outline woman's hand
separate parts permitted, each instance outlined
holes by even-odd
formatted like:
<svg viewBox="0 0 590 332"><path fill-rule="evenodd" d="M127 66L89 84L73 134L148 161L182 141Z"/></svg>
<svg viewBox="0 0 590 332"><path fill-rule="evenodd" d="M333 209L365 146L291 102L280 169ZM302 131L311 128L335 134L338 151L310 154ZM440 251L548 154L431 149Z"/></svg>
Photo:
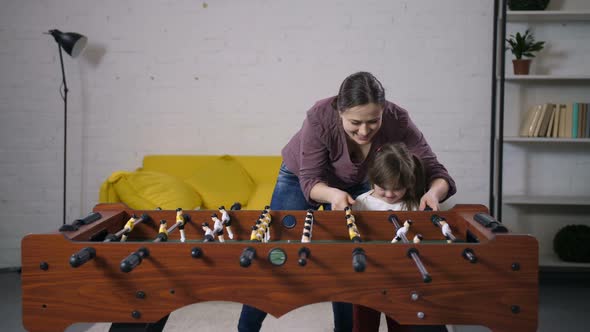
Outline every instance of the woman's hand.
<svg viewBox="0 0 590 332"><path fill-rule="evenodd" d="M426 206L430 207L434 211L439 211L439 202L445 198L448 192L449 188L448 182L441 178L437 178L432 181L430 185L430 189L421 197L420 202L419 210L421 211L425 210Z"/></svg>
<svg viewBox="0 0 590 332"><path fill-rule="evenodd" d="M423 195L420 200L419 211L424 211L427 205L429 207L434 211L438 211L439 209L439 199L433 192L429 191Z"/></svg>
<svg viewBox="0 0 590 332"><path fill-rule="evenodd" d="M332 188L333 192L331 193L331 197L330 201L331 205L331 209L334 211L341 211L345 209L346 207L351 205L355 203L355 201L347 192L334 188Z"/></svg>
<svg viewBox="0 0 590 332"><path fill-rule="evenodd" d="M311 190L310 197L317 202L322 203L331 203L331 209L336 211L338 210L342 211L346 207L351 205L355 203L355 200L346 192L336 188L330 187L324 183L319 182Z"/></svg>

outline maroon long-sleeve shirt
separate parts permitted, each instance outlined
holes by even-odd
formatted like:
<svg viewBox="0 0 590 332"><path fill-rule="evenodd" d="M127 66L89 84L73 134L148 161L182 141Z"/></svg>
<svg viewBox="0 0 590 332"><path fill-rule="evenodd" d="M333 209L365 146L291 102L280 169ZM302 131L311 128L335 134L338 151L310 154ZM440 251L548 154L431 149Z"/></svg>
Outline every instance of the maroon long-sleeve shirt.
<svg viewBox="0 0 590 332"><path fill-rule="evenodd" d="M309 202L315 203L310 197L310 191L315 184L322 182L332 187L344 189L363 182L367 180L368 163L372 159L376 149L386 143L393 142L403 142L413 154L421 158L424 166L428 183L437 178L445 179L449 185L449 189L446 199L456 192L456 185L445 167L439 163L423 135L411 120L406 110L390 102L386 102L382 118L382 125L373 139L370 152L362 162L356 163L351 160L348 150L346 136L337 110L332 107L333 96L319 101L309 110L301 128L282 150L282 155L285 166L292 172L298 176L303 193Z"/></svg>

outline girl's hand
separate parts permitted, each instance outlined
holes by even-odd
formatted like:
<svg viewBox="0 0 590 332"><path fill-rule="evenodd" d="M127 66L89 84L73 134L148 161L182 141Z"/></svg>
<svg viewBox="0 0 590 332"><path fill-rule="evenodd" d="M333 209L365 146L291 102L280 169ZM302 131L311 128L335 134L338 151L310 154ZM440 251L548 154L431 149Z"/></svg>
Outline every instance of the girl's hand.
<svg viewBox="0 0 590 332"><path fill-rule="evenodd" d="M333 189L333 193L332 193L330 202L331 204L331 209L334 211L343 211L346 207L351 205L355 203L355 200L346 192L335 188L331 188Z"/></svg>

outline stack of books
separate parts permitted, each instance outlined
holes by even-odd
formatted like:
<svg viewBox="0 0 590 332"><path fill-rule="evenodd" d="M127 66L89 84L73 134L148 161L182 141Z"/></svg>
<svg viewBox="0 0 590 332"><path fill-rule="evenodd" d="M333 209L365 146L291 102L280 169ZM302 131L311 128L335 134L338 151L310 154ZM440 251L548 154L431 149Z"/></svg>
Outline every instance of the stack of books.
<svg viewBox="0 0 590 332"><path fill-rule="evenodd" d="M558 104L549 103L532 106L526 113L521 123L519 134L522 137L540 137L563 138L590 138L590 115L588 111L588 103L574 102L576 103Z"/></svg>

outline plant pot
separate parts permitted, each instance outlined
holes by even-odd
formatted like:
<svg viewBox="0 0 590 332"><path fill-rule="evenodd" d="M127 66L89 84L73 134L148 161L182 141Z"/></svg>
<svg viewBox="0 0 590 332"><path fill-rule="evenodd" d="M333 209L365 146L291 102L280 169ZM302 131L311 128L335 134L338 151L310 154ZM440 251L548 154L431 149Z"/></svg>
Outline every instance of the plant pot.
<svg viewBox="0 0 590 332"><path fill-rule="evenodd" d="M512 60L513 64L514 74L517 75L527 75L529 74L530 66L532 60L530 59L516 59Z"/></svg>

